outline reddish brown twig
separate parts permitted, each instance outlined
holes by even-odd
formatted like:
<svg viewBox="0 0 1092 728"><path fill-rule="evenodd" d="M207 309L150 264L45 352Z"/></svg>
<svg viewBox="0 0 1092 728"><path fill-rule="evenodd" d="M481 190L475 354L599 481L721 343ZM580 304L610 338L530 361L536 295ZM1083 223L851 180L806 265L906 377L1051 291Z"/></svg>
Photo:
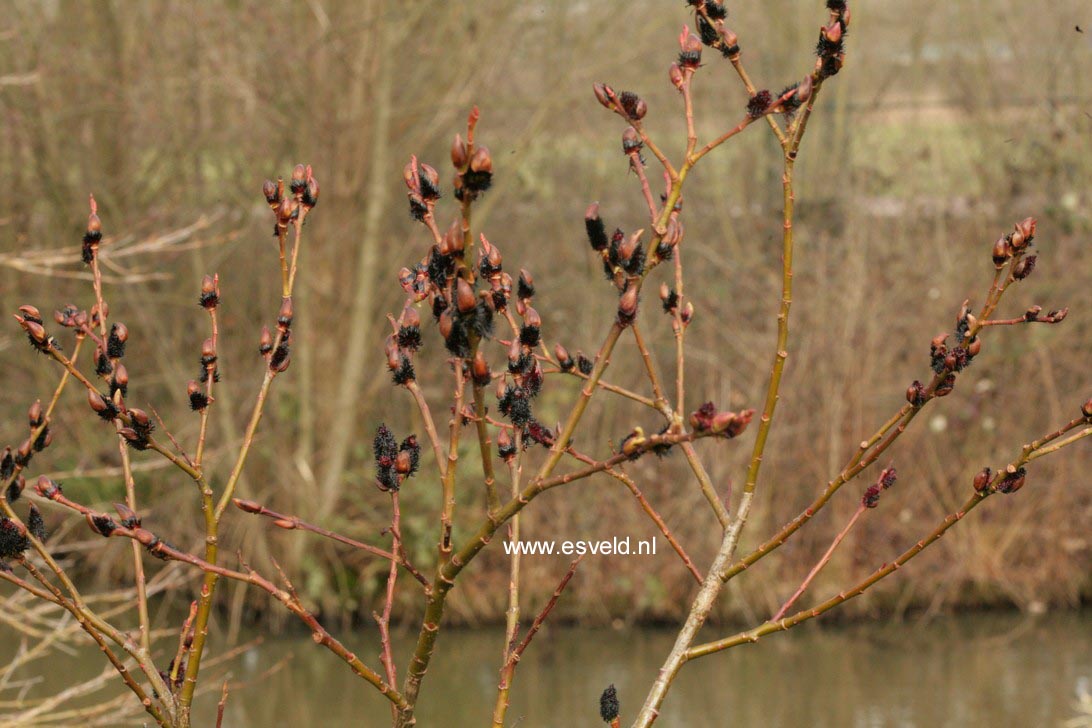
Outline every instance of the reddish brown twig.
<svg viewBox="0 0 1092 728"><path fill-rule="evenodd" d="M392 558L387 579L384 605L382 613L372 613L378 626L381 640L381 649L380 660L384 668L388 685L393 686L397 684L396 667L394 661L389 628L392 609L395 596L395 589L398 570L398 562ZM401 520L398 491L393 489L390 494L392 507L392 520L390 530L392 537L392 551L398 553L401 548L401 541L400 524ZM397 707L392 703L392 719L397 719Z"/></svg>
<svg viewBox="0 0 1092 728"><path fill-rule="evenodd" d="M289 586L288 590L281 589L252 569L242 572L210 563L196 556L176 549L162 540L152 532L142 527L130 528L114 524L114 528L104 535L133 539L158 558L177 561L189 564L205 572L256 586L273 597L306 624L311 631L314 642L325 647L345 661L356 674L370 683L386 698L400 708L407 706L405 700L398 691L367 666L321 625L312 613L305 608ZM77 510L104 518L106 514L98 514L76 505ZM193 651L191 647L190 652L192 660Z"/></svg>
<svg viewBox="0 0 1092 728"><path fill-rule="evenodd" d="M221 696L217 706L217 711L216 728L222 728L227 698L228 698L229 685L227 680L225 680L222 687Z"/></svg>
<svg viewBox="0 0 1092 728"><path fill-rule="evenodd" d="M621 471L616 469L610 469L606 472L628 488L645 512L653 521L698 583L702 582L703 577L687 553L659 514L647 500L632 478Z"/></svg>
<svg viewBox="0 0 1092 728"><path fill-rule="evenodd" d="M1075 436L1058 442L1052 447L1046 447L1088 420L1082 417L1068 423L1059 429L1025 447L1020 456L993 474L988 469L983 472L984 477L976 478L975 491L958 510L948 515L926 536L889 563L883 565L855 586L838 594L813 608L800 611L788 618L773 619L760 626L733 636L691 648L687 654L687 660L703 656L742 644L757 642L762 636L791 628L805 621L820 616L846 601L858 596L882 579L892 574L934 542L988 497L996 493L1014 493L1024 485L1024 466L1037 458L1036 453L1049 454L1092 434L1092 427L1086 428Z"/></svg>
<svg viewBox="0 0 1092 728"><path fill-rule="evenodd" d="M848 534L867 507L864 503L861 503L843 528L836 536L827 550L814 566L791 597L784 603L771 619L772 622L780 619L806 590L814 579L831 558L834 552Z"/></svg>
<svg viewBox="0 0 1092 728"><path fill-rule="evenodd" d="M560 598L562 593L572 578L583 557L581 556L571 562L568 569L544 607L535 618L520 642L508 651L507 659L500 672L500 680L494 709L492 725L496 728L503 728L505 715L508 707L509 701L508 697L516 668L523 654Z"/></svg>
<svg viewBox="0 0 1092 728"><path fill-rule="evenodd" d="M118 673L129 690L133 692L149 714L162 728L169 728L170 724L168 714L148 696L144 690L134 679L125 665L109 647L99 632L88 618L86 611L64 596L43 574L24 558L20 558L19 563L52 594L53 602L58 604L71 613L79 625L96 643L103 654Z"/></svg>
<svg viewBox="0 0 1092 728"><path fill-rule="evenodd" d="M277 527L286 530L300 530L307 531L383 558L403 567L419 582L426 587L430 586L427 578L402 556L342 535L302 520L295 516L285 514L269 509L254 501L235 498L232 503L244 512L272 519Z"/></svg>

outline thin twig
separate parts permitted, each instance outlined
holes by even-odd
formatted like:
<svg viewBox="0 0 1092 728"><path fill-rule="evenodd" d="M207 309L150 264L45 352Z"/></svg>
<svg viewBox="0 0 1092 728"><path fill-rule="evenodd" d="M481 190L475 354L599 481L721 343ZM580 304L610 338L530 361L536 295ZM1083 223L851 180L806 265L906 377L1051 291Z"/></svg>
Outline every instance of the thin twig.
<svg viewBox="0 0 1092 728"><path fill-rule="evenodd" d="M515 671L523 654L536 634L559 600L561 595L576 571L584 556L580 556L572 562L547 603L533 621L526 634L519 644L508 650L507 660L501 670L497 697L495 703L492 725L496 728L503 728L505 716L509 703L509 694Z"/></svg>

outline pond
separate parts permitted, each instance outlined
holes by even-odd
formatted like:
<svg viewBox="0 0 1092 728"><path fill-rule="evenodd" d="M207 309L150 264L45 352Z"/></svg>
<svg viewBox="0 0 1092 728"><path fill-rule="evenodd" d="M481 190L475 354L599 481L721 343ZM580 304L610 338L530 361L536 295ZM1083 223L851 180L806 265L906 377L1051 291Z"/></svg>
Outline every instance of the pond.
<svg viewBox="0 0 1092 728"><path fill-rule="evenodd" d="M658 727L675 728L738 726L765 728L927 728L980 726L1014 728L1092 726L1092 715L1078 723L1077 696L1092 693L1092 611L1034 617L1008 613L967 614L931 620L886 621L844 626L814 624L690 663L669 695ZM673 638L672 630L648 628L612 630L547 626L531 645L518 670L506 726L522 728L599 727L598 695L609 683L617 685L624 719L632 719ZM230 692L225 728L321 728L389 726L389 705L334 657L302 635L266 640L230 662L232 679L240 684ZM426 679L418 715L421 728L487 728L496 690L501 628L444 631ZM102 666L92 649L47 662L51 672L37 692L98 673ZM371 665L378 666L373 625L342 637ZM194 725L212 727L218 686L207 682ZM414 636L407 630L396 635L397 656L403 667ZM7 653L14 640L4 639L2 650Z"/></svg>
<svg viewBox="0 0 1092 728"><path fill-rule="evenodd" d="M1092 692L1092 611L1034 618L1011 614L972 614L929 621L812 628L775 636L691 663L669 695L659 726L671 728L718 726L879 728L961 726L1022 727L1059 726L1078 715L1074 705L1079 692ZM517 673L507 725L523 728L549 728L602 725L597 714L599 692L610 683L617 685L625 718L631 718L674 638L670 630L554 628L533 641ZM255 679L270 665L291 653L289 666L231 695L226 724L235 728L389 726L386 704L327 653L303 638L267 642L240 660L235 672L239 680ZM497 630L453 630L441 635L436 658L426 678L419 714L422 727L487 726L496 688L499 639ZM398 647L404 663L411 636L406 633Z"/></svg>

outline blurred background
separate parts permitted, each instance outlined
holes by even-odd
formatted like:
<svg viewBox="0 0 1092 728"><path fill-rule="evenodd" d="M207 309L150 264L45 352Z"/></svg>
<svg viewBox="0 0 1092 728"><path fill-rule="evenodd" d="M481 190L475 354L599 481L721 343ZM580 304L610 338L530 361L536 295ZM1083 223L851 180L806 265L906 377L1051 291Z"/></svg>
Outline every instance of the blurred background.
<svg viewBox="0 0 1092 728"><path fill-rule="evenodd" d="M402 307L396 272L425 254L428 234L408 216L400 170L413 153L451 177L447 148L474 103L482 110L478 138L494 152L495 184L475 212L475 223L504 252L506 269L534 273L546 339L592 354L610 325L615 301L583 236L582 210L597 199L607 224L633 230L646 224L639 188L620 150L621 121L594 103L593 80L636 91L648 100L647 128L676 159L686 141L680 102L666 75L688 14L683 2L354 2L19 2L5 1L0 39L0 243L0 301L7 312L26 302L49 312L71 301L87 308L93 295L78 257L89 192L95 192L108 241L103 255L112 317L129 325L130 404L157 409L181 443L194 443L198 418L187 410L186 381L195 377L208 321L196 304L201 274L220 273L225 329L209 466L223 481L263 370L255 351L260 325L272 322L279 302L277 253L260 184L311 163L323 189L302 253L293 365L276 386L240 494L377 544L389 519L387 500L373 485L370 438L381 421L400 435L422 430L408 394L390 387L382 350L386 314ZM1025 215L1039 217L1036 274L1010 292L1002 313L1017 317L1030 304L1073 309L1064 325L990 329L981 355L950 397L932 404L882 463L899 468L899 484L852 534L812 589L816 597L854 582L919 538L965 497L976 470L1010 460L1024 443L1074 416L1089 394L1092 137L1092 15L1086 2L871 2L855 4L847 65L822 94L798 164L797 272L787 377L744 550L810 502L863 438L900 405L908 382L927 377L929 339L950 328L964 298L980 304L992 276L991 243ZM703 162L687 185L685 259L697 315L689 337L688 405L760 406L768 377L780 283L780 161L769 130L758 124ZM995 499L899 575L840 610L842 615L936 613L965 608L1075 609L1092 594L1092 450L1079 446L1038 464L1019 495ZM239 514L230 517L228 548L267 568L275 557L331 622L370 621L386 573L382 563ZM675 620L685 613L695 584L661 539L657 557L588 558L559 607L560 618L593 625ZM729 4L754 83L777 90L808 72L823 3L797 0ZM116 445L73 386L55 416L55 443L29 474L50 473L81 499L104 506L122 496ZM657 531L617 482L605 477L550 492L527 511L525 538L651 538ZM717 620L761 619L785 599L858 504L866 480L851 485L800 536L730 588L717 607ZM629 470L701 567L711 558L720 534L681 457L637 463ZM52 392L58 370L30 352L10 319L0 332L0 441L17 446L29 403ZM188 479L139 454L137 479L147 524L181 547L200 548L199 508ZM741 119L747 97L729 64L709 53L695 83L699 135L706 140ZM450 620L470 625L503 619L507 578L503 553L494 546L450 599ZM585 419L578 445L602 456L636 425L656 429L656 418L627 401L599 394ZM433 560L439 494L428 463L403 492L404 528L413 557L426 566ZM126 545L89 541L72 552L83 579L115 584L131 568ZM259 620L278 627L285 618L263 595L225 584L220 630ZM698 444L721 493L742 482L751 434L739 442ZM523 596L528 610L543 602L568 564L561 556L527 558ZM671 327L650 295L641 319L665 376L674 376ZM632 340L625 338L608 372L611 382L645 391ZM444 364L421 355L420 380L442 419L449 387ZM469 476L460 483L457 541L482 517L482 491ZM576 388L551 378L536 413L548 425L563 417ZM165 609L189 603L193 588L168 594ZM411 589L395 619L418 619ZM466 473L476 468L476 443L465 438ZM438 217L442 228L456 214L448 193ZM439 352L440 338L429 329L424 352ZM51 529L62 528L62 513L49 511Z"/></svg>

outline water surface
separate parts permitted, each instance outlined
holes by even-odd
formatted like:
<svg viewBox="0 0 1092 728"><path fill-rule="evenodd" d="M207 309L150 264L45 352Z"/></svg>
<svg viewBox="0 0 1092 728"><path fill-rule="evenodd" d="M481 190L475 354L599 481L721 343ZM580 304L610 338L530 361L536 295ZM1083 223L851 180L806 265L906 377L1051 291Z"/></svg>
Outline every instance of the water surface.
<svg viewBox="0 0 1092 728"><path fill-rule="evenodd" d="M1075 705L1079 693L1092 693L1092 611L1035 618L1012 614L976 614L932 620L838 626L815 623L688 664L668 697L658 726L673 728L740 726L759 728L1020 728L1061 727L1078 716ZM617 685L625 718L631 720L674 639L670 629L578 629L547 626L531 645L517 672L508 722L509 728L577 728L602 726L597 713L599 693L610 683ZM240 684L230 694L225 723L226 728L324 728L389 726L389 705L330 653L314 645L305 633L266 641L230 662L231 678ZM495 695L502 629L444 630L425 682L419 712L421 728L487 728ZM35 670L49 669L34 692L43 696L102 670L101 657L89 649L34 664ZM370 625L339 637L378 669L376 630ZM206 680L209 691L200 697L195 726L212 727L219 684ZM412 648L412 633L396 634L397 658L402 669ZM9 652L15 640L3 640L0 652ZM1072 725L1092 726L1091 715ZM205 674L212 677L224 672L218 665ZM708 630L706 638L721 636L718 630Z"/></svg>
<svg viewBox="0 0 1092 728"><path fill-rule="evenodd" d="M659 727L692 728L727 726L842 728L887 728L988 726L992 728L1058 726L1076 716L1074 705L1078 691L1092 692L1092 612L1032 618L1014 615L968 615L932 621L800 629L690 663L669 695ZM508 725L523 728L552 728L602 725L597 714L598 694L609 683L617 684L625 717L631 718L674 638L670 630L623 630L556 628L533 641L517 673ZM386 704L327 653L303 638L266 643L238 663L235 674L245 681L290 652L293 660L285 669L231 696L228 725L240 728L367 726L389 726ZM421 726L486 727L496 690L499 641L498 630L453 631L441 634L436 658L426 677L419 714ZM403 664L411 645L406 638L398 646Z"/></svg>

